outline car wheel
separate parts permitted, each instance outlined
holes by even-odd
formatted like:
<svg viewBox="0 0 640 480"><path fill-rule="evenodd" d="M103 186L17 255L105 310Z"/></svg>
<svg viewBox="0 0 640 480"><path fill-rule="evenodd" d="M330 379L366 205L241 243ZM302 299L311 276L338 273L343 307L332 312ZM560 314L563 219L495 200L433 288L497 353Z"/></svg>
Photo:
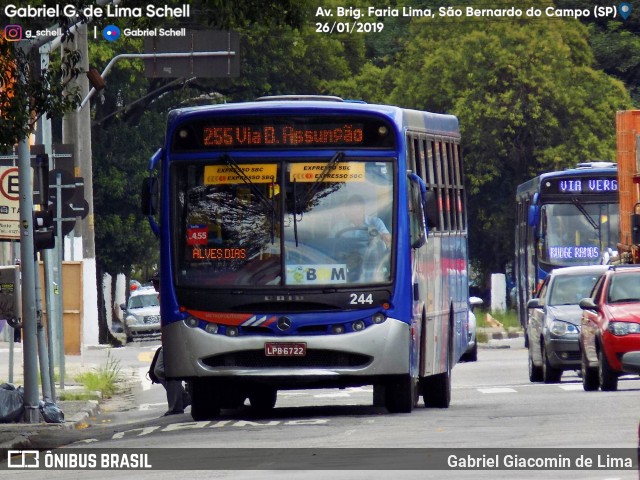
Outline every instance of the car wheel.
<svg viewBox="0 0 640 480"><path fill-rule="evenodd" d="M123 330L125 334L127 343L131 343L133 341L133 337L130 331L126 325L123 328Z"/></svg>
<svg viewBox="0 0 640 480"><path fill-rule="evenodd" d="M542 366L543 374L543 379L544 383L556 383L560 382L563 371L554 367L550 364L546 347L544 346L542 347L543 367Z"/></svg>
<svg viewBox="0 0 640 480"><path fill-rule="evenodd" d="M535 365L533 361L531 352L531 348L529 346L528 351L528 364L529 378L531 382L541 382L543 379L542 372L542 368Z"/></svg>
<svg viewBox="0 0 640 480"><path fill-rule="evenodd" d="M598 370L600 383L600 387L602 391L616 391L618 383L618 374L612 370L610 366L602 348L601 348L598 354L599 358L599 366Z"/></svg>
<svg viewBox="0 0 640 480"><path fill-rule="evenodd" d="M461 360L463 362L473 362L477 361L477 341L476 341L471 349L466 352L462 355Z"/></svg>
<svg viewBox="0 0 640 480"><path fill-rule="evenodd" d="M598 389L600 385L599 373L597 368L591 367L588 364L586 356L582 351L581 358L581 372L583 387L584 391L594 391Z"/></svg>

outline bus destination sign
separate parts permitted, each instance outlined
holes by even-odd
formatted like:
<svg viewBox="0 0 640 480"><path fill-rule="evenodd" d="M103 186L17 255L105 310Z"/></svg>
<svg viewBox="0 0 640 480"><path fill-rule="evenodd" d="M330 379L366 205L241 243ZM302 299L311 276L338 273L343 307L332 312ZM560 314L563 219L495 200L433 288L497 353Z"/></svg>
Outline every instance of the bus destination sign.
<svg viewBox="0 0 640 480"><path fill-rule="evenodd" d="M360 116L336 117L323 116L310 118L311 117L248 117L200 119L179 126L172 135L172 148L173 152L192 151L255 149L327 148L391 148L395 147L394 132L384 120Z"/></svg>
<svg viewBox="0 0 640 480"><path fill-rule="evenodd" d="M232 148L252 146L265 147L281 145L282 146L358 146L362 144L364 139L363 128L361 124L335 124L331 125L312 125L301 127L297 127L293 125L264 125L257 127L242 125L224 125L204 127L203 136L203 142L206 147L228 147Z"/></svg>
<svg viewBox="0 0 640 480"><path fill-rule="evenodd" d="M545 180L542 185L544 193L573 194L610 194L618 192L618 183L616 178L598 177L599 178L585 177L576 177L572 178L565 178L550 180Z"/></svg>

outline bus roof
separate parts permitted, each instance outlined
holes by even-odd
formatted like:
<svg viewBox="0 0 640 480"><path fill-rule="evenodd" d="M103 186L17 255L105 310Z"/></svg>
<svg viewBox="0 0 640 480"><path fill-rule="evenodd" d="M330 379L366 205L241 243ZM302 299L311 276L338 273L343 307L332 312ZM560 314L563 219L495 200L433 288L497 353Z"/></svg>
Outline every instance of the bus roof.
<svg viewBox="0 0 640 480"><path fill-rule="evenodd" d="M230 115L253 114L260 115L305 114L329 114L342 113L346 115L371 114L385 117L401 127L436 133L440 135L460 137L458 118L449 114L441 114L401 108L394 106L335 100L332 96L332 101L318 100L293 100L285 99L263 100L251 102L208 105L182 108L170 111L168 118L168 124L181 123L188 120L210 115Z"/></svg>

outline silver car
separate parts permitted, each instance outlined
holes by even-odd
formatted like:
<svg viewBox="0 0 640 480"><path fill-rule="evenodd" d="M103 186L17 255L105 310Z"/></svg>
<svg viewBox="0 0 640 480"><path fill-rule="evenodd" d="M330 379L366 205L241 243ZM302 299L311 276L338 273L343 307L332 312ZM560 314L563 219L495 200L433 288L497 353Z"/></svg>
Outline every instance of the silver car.
<svg viewBox="0 0 640 480"><path fill-rule="evenodd" d="M538 296L528 301L527 306L529 312L527 330L529 340L528 365L530 382L558 383L564 370L579 370L581 366L579 339L582 311L578 304L581 299L589 296L599 276L609 268L605 265L596 265L592 266L579 266L554 269L545 279L540 288Z"/></svg>
<svg viewBox="0 0 640 480"><path fill-rule="evenodd" d="M127 304L120 305L121 309L125 312L123 326L127 341L131 341L134 336L156 335L160 333L160 310L158 294L153 287L139 287L131 293Z"/></svg>
<svg viewBox="0 0 640 480"><path fill-rule="evenodd" d="M483 299L473 296L469 298L468 327L467 335L468 339L468 345L467 349L460 360L464 362L473 362L477 361L477 347L478 349L476 331L476 317L474 311L475 308L483 303Z"/></svg>

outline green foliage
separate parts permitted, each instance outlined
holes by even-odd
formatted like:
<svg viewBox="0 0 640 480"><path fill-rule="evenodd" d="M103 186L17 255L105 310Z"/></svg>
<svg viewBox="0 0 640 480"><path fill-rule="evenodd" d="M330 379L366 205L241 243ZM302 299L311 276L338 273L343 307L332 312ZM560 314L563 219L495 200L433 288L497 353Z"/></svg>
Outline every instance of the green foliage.
<svg viewBox="0 0 640 480"><path fill-rule="evenodd" d="M32 130L38 118L44 115L49 117L60 116L74 109L81 100L77 89L68 88L69 82L77 77L80 71L77 65L80 59L78 52L65 47L61 62L57 64L53 63L40 73L36 67L40 61L37 49L25 51L17 47L17 43L0 41L0 88L0 107L0 148L5 149L14 145L27 137Z"/></svg>
<svg viewBox="0 0 640 480"><path fill-rule="evenodd" d="M516 310L510 309L503 312L490 312L484 309L476 311L476 315L477 327L483 328L484 327L490 327L486 320L486 316L490 313L492 317L502 324L505 330L522 330Z"/></svg>
<svg viewBox="0 0 640 480"><path fill-rule="evenodd" d="M101 393L102 398L109 398L115 394L117 390L117 382L119 382L121 369L119 360L112 357L109 350L105 364L92 371L80 374L77 378L79 382L83 383L86 389L92 392L96 391Z"/></svg>
<svg viewBox="0 0 640 480"><path fill-rule="evenodd" d="M640 17L637 13L640 9L640 1L631 0L632 14L625 20L621 17L596 19L591 16L579 19L589 28L590 33L588 38L595 58L595 67L602 70L607 74L618 78L627 86L636 105L640 102L640 36ZM586 0L556 0L557 8L570 8L589 9L593 8L593 2Z"/></svg>
<svg viewBox="0 0 640 480"><path fill-rule="evenodd" d="M486 22L457 19L447 20L447 28L434 29L429 18L412 22L414 39L407 47L391 100L404 106L456 114L460 119L465 157L466 177L469 187L470 255L479 260L480 272L485 278L491 272L504 271L513 254L514 211L513 202L516 186L543 171L567 167L591 159L612 159L615 155L614 121L615 111L631 107L629 95L621 83L592 68L593 58L587 40L587 30L576 21L497 21L488 28Z"/></svg>

